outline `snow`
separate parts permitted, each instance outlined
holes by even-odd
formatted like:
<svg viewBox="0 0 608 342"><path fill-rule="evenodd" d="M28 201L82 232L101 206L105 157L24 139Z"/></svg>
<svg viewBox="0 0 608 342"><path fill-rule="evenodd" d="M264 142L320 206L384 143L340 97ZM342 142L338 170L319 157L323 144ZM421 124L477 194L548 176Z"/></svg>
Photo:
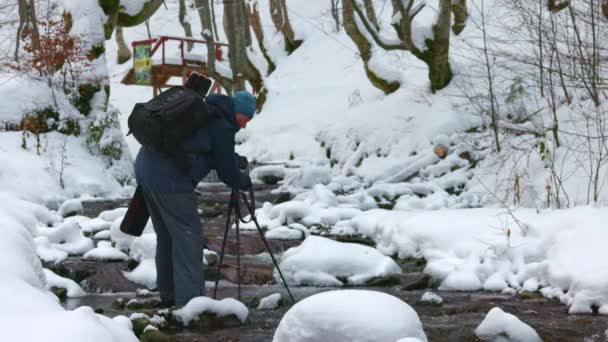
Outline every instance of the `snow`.
<svg viewBox="0 0 608 342"><path fill-rule="evenodd" d="M92 239L85 237L77 222L65 222L53 227L48 228L46 227L39 227L36 235L47 238L52 248L65 252L72 255L76 255L83 254L93 248L93 243ZM46 240L39 240L43 243L46 244Z"/></svg>
<svg viewBox="0 0 608 342"><path fill-rule="evenodd" d="M101 212L98 217L103 220L108 222L112 222L119 218L121 218L125 215L128 208L117 208L115 209Z"/></svg>
<svg viewBox="0 0 608 342"><path fill-rule="evenodd" d="M302 284L322 286L341 286L346 285L337 277L344 277L349 285L361 285L374 277L401 273L400 267L389 257L383 255L374 248L358 244L337 242L326 238L315 236L309 236L300 246L292 248L285 252L279 265L286 279L289 284Z"/></svg>
<svg viewBox="0 0 608 342"><path fill-rule="evenodd" d="M49 290L54 287L63 288L67 290L67 297L71 298L74 297L80 297L86 295L86 293L77 283L70 279L62 277L56 274L52 271L47 269L43 269L46 279L46 288Z"/></svg>
<svg viewBox="0 0 608 342"><path fill-rule="evenodd" d="M261 299L259 304L257 308L259 310L273 310L279 307L282 297L280 293L275 293Z"/></svg>
<svg viewBox="0 0 608 342"><path fill-rule="evenodd" d="M119 261L127 260L128 256L124 253L120 251L113 247L110 242L106 241L98 241L97 247L85 253L83 256L84 259L90 259L100 261L114 261L121 260Z"/></svg>
<svg viewBox="0 0 608 342"><path fill-rule="evenodd" d="M399 339L408 337L417 338L422 341L428 341L417 314L410 306L397 298L384 293L364 290L340 290L325 292L311 296L297 303L284 315L275 332L273 342L307 342L322 341L345 342L355 341L362 342L394 342Z"/></svg>
<svg viewBox="0 0 608 342"><path fill-rule="evenodd" d="M242 303L232 298L226 298L218 301L207 297L197 297L192 299L183 307L177 310L173 311L173 315L185 325L183 326L188 326L190 322L197 319L203 313L212 313L220 317L225 317L231 315L235 316L244 324L249 314L247 307Z"/></svg>
<svg viewBox="0 0 608 342"><path fill-rule="evenodd" d="M521 321L514 315L504 312L501 308L495 307L489 311L482 323L476 328L475 333L479 338L485 341L498 341L521 342L538 342L543 341L533 328Z"/></svg>
<svg viewBox="0 0 608 342"><path fill-rule="evenodd" d="M110 228L111 222L109 222L99 217L97 218L85 220L83 222L79 222L79 224L83 232L92 233L97 233L105 230L109 230Z"/></svg>
<svg viewBox="0 0 608 342"><path fill-rule="evenodd" d="M65 217L69 215L80 214L82 213L83 209L82 205L81 200L77 199L70 199L72 200L65 201L59 208L58 213L63 217Z"/></svg>
<svg viewBox="0 0 608 342"><path fill-rule="evenodd" d="M307 234L308 230L304 228L306 230L295 229L297 228L291 228L292 226L281 226L270 230L265 233L265 237L268 239L283 240L299 240L304 238ZM295 223L291 225L296 225Z"/></svg>
<svg viewBox="0 0 608 342"><path fill-rule="evenodd" d="M77 340L96 341L138 341L130 329L119 322L120 318L112 319L96 314L88 306L69 311L64 310L54 295L45 289L52 286L67 287L69 296L79 295L78 286L72 282L57 276L43 269L37 255L36 243L33 236L37 233L39 227L54 223L57 219L56 215L42 206L16 198L14 195L3 191L0 195L0 219L3 223L0 227L2 234L0 241L0 249L3 253L0 263L0 271L2 275L3 289L0 293L0 299L3 304L0 310L0 318L3 328L3 337L8 340L17 341L37 341L42 340L65 341ZM73 233L71 226L66 228L43 228L46 229L66 229Z"/></svg>
<svg viewBox="0 0 608 342"><path fill-rule="evenodd" d="M443 299L438 295L434 293L430 292L425 292L422 296L420 300L421 303L428 304L441 304L443 303Z"/></svg>

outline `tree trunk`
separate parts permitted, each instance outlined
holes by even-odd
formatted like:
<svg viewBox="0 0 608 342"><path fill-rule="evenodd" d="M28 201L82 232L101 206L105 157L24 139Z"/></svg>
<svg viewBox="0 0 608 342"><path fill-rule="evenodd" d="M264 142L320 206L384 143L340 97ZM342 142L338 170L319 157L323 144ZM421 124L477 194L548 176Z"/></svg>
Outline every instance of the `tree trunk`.
<svg viewBox="0 0 608 342"><path fill-rule="evenodd" d="M295 40L295 35L289 20L286 2L285 0L269 0L270 7L271 17L273 21L274 25L278 32L280 32L284 35L286 49L290 54L301 45L302 41L300 40Z"/></svg>
<svg viewBox="0 0 608 342"><path fill-rule="evenodd" d="M118 64L122 64L128 61L132 56L131 50L127 45L124 40L123 33L123 28L119 26L117 28L116 26L115 38L118 46L117 61Z"/></svg>
<svg viewBox="0 0 608 342"><path fill-rule="evenodd" d="M372 0L363 0L364 5L367 17L369 20L374 26L376 30L379 30L379 25L378 21L373 4Z"/></svg>
<svg viewBox="0 0 608 342"><path fill-rule="evenodd" d="M211 10L211 17L213 30L212 31L215 35L215 40L218 41L219 41L219 34L217 29L216 18L214 2L214 0L211 0L210 6Z"/></svg>
<svg viewBox="0 0 608 342"><path fill-rule="evenodd" d="M427 41L427 46L432 52L432 56L429 62L429 77L431 81L431 89L434 91L444 88L452 80L452 73L449 61L449 53L450 31L452 15L451 11L452 7L452 0L440 0L439 11L435 25L433 27L434 38L432 43Z"/></svg>
<svg viewBox="0 0 608 342"><path fill-rule="evenodd" d="M145 20L145 25L147 33L148 39L152 39L152 36L150 26L149 20Z"/></svg>
<svg viewBox="0 0 608 342"><path fill-rule="evenodd" d="M274 63L268 54L264 44L264 34L260 16L258 9L258 3L254 2L247 5L248 9L249 19L250 25L255 35L258 42L259 47L262 53L268 64L268 74L272 73L276 67Z"/></svg>
<svg viewBox="0 0 608 342"><path fill-rule="evenodd" d="M339 32L340 28L340 19L338 7L339 3L339 0L330 0L331 4L331 10L332 16L336 25L336 32Z"/></svg>
<svg viewBox="0 0 608 342"><path fill-rule="evenodd" d="M19 53L21 37L22 32L24 27L27 23L29 18L27 9L27 5L26 0L19 0L18 3L19 23L16 34L16 45L14 58L17 63L19 60Z"/></svg>
<svg viewBox="0 0 608 342"><path fill-rule="evenodd" d="M186 19L186 7L185 0L179 0L179 21L184 30L186 38L187 37L193 38L192 37L192 30L191 25ZM193 44L192 42L188 42L187 46L187 50L190 51L192 50Z"/></svg>
<svg viewBox="0 0 608 342"><path fill-rule="evenodd" d="M246 90L245 81L248 80L252 85L254 92L258 92L262 86L262 79L260 73L247 56L247 32L249 32L249 23L247 11L243 11L244 5L244 0L224 0L224 28L228 39L229 47L229 60L233 75L234 91Z"/></svg>
<svg viewBox="0 0 608 342"><path fill-rule="evenodd" d="M31 27L31 33L32 45L35 49L39 49L40 47L39 29L38 28L37 21L36 8L34 0L29 0L28 10L29 14L29 20Z"/></svg>
<svg viewBox="0 0 608 342"><path fill-rule="evenodd" d="M217 74L215 64L216 64L215 43L213 33L213 26L211 12L211 6L210 2L214 0L193 0L198 10L199 17L201 21L203 39L206 40L207 52L207 67L208 75L221 85L225 89L228 94L231 94L233 89L232 80Z"/></svg>
<svg viewBox="0 0 608 342"><path fill-rule="evenodd" d="M356 45L360 56L364 64L364 67L368 78L373 85L387 94L394 92L399 88L400 84L397 82L390 82L380 77L370 69L368 64L371 57L371 44L367 39L360 31L355 21L353 3L354 0L342 0L342 4L343 24L346 32Z"/></svg>
<svg viewBox="0 0 608 342"><path fill-rule="evenodd" d="M455 35L459 35L464 29L468 18L468 11L467 7L466 0L454 0L452 6L452 10L454 17L454 23L452 26L452 31Z"/></svg>

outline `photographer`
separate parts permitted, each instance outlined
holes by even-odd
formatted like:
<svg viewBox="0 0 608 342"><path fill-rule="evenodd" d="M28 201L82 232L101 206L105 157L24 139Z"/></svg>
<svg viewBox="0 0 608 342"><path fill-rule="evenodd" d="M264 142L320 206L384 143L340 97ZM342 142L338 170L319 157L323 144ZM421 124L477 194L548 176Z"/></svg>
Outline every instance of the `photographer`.
<svg viewBox="0 0 608 342"><path fill-rule="evenodd" d="M181 144L180 149L185 155L189 169L183 173L173 160L146 147L142 147L135 162L135 171L137 183L141 186L157 236L156 258L157 284L163 306L184 305L191 299L204 294L203 253L203 231L199 216L197 199L194 191L196 186L212 169L216 170L218 177L229 187L245 190L251 187L251 181L248 175L239 171L239 165L244 160L235 154L235 135L240 129L245 128L255 111L255 99L249 92L239 91L232 97L224 95L210 95L205 102L218 109L220 114L216 116L203 128L197 131L195 135Z"/></svg>

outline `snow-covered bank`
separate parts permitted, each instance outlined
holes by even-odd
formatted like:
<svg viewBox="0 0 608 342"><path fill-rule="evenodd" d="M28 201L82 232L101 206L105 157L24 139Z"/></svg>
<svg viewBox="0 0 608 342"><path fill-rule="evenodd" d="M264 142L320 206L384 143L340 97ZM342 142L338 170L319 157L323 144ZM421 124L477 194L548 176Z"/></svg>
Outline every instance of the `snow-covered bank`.
<svg viewBox="0 0 608 342"><path fill-rule="evenodd" d="M520 209L513 212L519 224L503 209L489 209L445 210L439 212L417 211L401 212L397 211L373 210L362 214L349 221L341 222L331 231L342 234L359 233L370 237L376 241L378 249L388 255L396 254L402 257L424 257L428 262L425 271L441 282L440 290L540 291L547 296L556 297L569 306L571 313L590 313L593 305L599 307L602 313L608 312L608 295L604 289L608 286L608 278L603 270L608 269L608 251L602 246L608 237L604 224L608 218L608 210L601 208L581 207L567 210L538 212L530 209Z"/></svg>
<svg viewBox="0 0 608 342"><path fill-rule="evenodd" d="M33 239L38 227L55 223L60 219L47 209L39 205L17 199L11 194L1 193L0 198L0 231L2 235L0 242L0 249L3 253L0 259L0 270L2 285L0 293L0 326L4 340L17 341L137 341L130 329L130 322L124 317L110 318L94 313L90 307L83 307L69 311L64 310L54 295L45 288L47 281L36 252L36 246Z"/></svg>

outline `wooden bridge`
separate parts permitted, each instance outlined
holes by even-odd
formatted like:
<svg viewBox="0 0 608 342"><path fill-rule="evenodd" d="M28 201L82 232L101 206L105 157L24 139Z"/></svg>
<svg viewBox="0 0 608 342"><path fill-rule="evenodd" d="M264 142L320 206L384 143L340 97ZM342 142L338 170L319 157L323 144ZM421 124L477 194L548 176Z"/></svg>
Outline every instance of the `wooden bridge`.
<svg viewBox="0 0 608 342"><path fill-rule="evenodd" d="M133 52L133 66L122 80L122 84L129 85L152 86L154 97L164 88L172 87L168 83L172 77L181 77L184 82L191 71L194 71L208 76L208 72L204 58L187 52L187 44L207 44L205 40L181 37L165 36L161 36L157 38L132 42ZM137 47L140 46L152 45L149 55L144 58L149 58L151 72L150 79L146 82L141 82L136 79ZM175 41L179 42L180 57L167 57L166 52L166 42ZM222 48L228 47L228 44L215 42L215 57L217 61L223 61L223 53ZM212 92L221 93L221 87L216 81L213 86ZM152 58L159 49L161 52L161 60L155 62Z"/></svg>

